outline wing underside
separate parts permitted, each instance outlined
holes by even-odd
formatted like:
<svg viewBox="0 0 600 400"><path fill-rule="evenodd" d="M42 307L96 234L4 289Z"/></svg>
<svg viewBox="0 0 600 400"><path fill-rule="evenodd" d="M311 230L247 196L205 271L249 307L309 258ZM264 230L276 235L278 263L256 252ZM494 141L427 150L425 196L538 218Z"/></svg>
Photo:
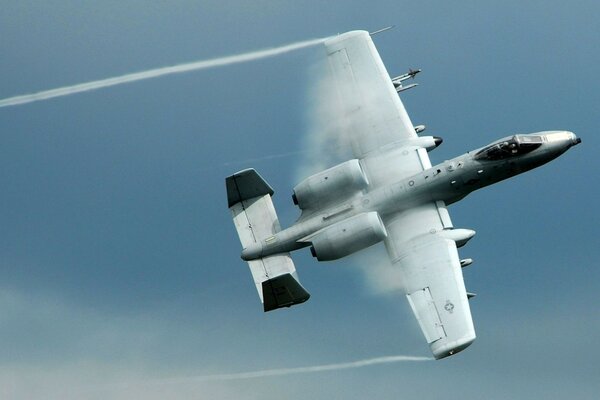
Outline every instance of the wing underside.
<svg viewBox="0 0 600 400"><path fill-rule="evenodd" d="M412 123L369 34L364 31L352 31L333 38L325 42L328 66L328 92L322 94L326 97L331 116L337 122L326 126L334 128L332 133L338 146L350 148L354 157L360 159L370 183L369 190L417 173L431 166L426 150L413 145L411 141L418 138Z"/></svg>
<svg viewBox="0 0 600 400"><path fill-rule="evenodd" d="M456 353L470 345L476 338L456 244L448 233L453 229L443 202L438 202L424 205L389 217L384 220L388 235L385 241L387 251L394 268L400 268L404 290L412 310L429 345L434 356L439 359Z"/></svg>
<svg viewBox="0 0 600 400"><path fill-rule="evenodd" d="M325 41L332 86L331 91L336 92L327 99L335 104L336 116L344 121L337 134L344 137L345 141L350 143L355 158L361 158L387 144L416 137L412 123L391 81L388 73L368 33L364 31L352 31Z"/></svg>

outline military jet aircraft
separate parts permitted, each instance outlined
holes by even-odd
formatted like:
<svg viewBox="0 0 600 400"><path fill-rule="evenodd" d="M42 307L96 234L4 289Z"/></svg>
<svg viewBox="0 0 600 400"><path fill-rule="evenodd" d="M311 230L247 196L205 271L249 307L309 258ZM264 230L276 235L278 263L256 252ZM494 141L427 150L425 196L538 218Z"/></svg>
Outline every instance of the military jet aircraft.
<svg viewBox="0 0 600 400"><path fill-rule="evenodd" d="M432 167L428 154L442 142L441 138L416 135L425 128L413 126L368 32L353 31L325 40L324 45L338 105L342 109L344 132L351 144L352 158L307 178L293 189L293 202L301 209L301 216L291 227L281 229L272 201L273 190L254 169L242 170L226 178L228 203L243 249L240 257L248 263L265 311L299 304L309 299L309 294L299 281L290 252L307 247L318 261L336 260L383 241L392 264L402 273L405 294L434 357L438 359L452 355L468 347L476 338L468 300L472 295L466 291L461 268L471 263L471 259L461 260L457 250L476 234L473 230L454 228L447 207L476 190L537 167L557 157L582 141L569 131L548 131L526 134L515 134Z"/></svg>

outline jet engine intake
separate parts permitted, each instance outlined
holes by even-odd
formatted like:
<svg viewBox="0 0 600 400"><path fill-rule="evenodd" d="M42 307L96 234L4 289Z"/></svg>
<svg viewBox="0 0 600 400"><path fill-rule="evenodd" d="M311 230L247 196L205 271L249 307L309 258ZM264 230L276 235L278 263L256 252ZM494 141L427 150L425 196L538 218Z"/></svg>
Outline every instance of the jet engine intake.
<svg viewBox="0 0 600 400"><path fill-rule="evenodd" d="M310 236L301 240L304 242L311 242L311 254L320 261L325 261L336 260L373 245L381 241L387 236L387 232L377 212L367 212L349 218L322 229Z"/></svg>
<svg viewBox="0 0 600 400"><path fill-rule="evenodd" d="M353 159L311 176L304 180L294 188L292 198L295 204L301 209L308 209L317 206L322 207L335 198L343 198L363 189L368 186L368 181L357 159Z"/></svg>

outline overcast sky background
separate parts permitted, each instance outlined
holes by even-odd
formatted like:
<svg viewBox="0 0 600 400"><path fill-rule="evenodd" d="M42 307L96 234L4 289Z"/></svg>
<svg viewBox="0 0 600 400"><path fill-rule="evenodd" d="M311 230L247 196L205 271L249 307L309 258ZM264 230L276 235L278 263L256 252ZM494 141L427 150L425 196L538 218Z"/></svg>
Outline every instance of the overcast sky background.
<svg viewBox="0 0 600 400"><path fill-rule="evenodd" d="M154 79L0 110L0 397L14 399L338 399L391 398L448 399L590 399L598 395L600 253L597 209L600 162L598 147L600 4L590 1L419 2L381 1L204 1L2 2L0 13L0 99L158 67L240 53L358 29L373 30L395 23L397 28L375 37L375 43L391 75L422 67L418 87L402 95L413 123L428 125L427 134L444 137L444 144L429 155L437 163L510 134L562 128L576 132L584 142L550 164L472 195L449 209L455 226L476 229L477 235L459 254L476 260L464 273L467 289L479 294L471 303L478 339L465 352L445 360L382 365L359 369L245 380L204 382L184 377L335 363L388 355L431 355L403 294L378 291L359 258L319 264L304 250L293 257L303 283L313 296L302 306L263 314L247 265L238 258L241 249L226 203L224 177L242 168L255 167L275 189L274 203L285 226L299 215L289 198L305 154L263 158L306 150L313 66L320 54L316 47L250 63ZM367 254L385 256L381 245Z"/></svg>

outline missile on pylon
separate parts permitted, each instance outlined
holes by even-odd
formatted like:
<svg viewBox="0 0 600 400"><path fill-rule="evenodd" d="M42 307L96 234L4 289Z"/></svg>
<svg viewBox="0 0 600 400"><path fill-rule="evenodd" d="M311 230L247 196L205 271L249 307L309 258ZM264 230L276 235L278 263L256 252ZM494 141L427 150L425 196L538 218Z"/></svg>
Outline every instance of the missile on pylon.
<svg viewBox="0 0 600 400"><path fill-rule="evenodd" d="M418 86L418 84L413 84L406 86L402 86L402 82L408 79L414 79L415 75L421 72L423 70L419 69L414 70L410 68L408 72L393 78L391 80L398 93Z"/></svg>

